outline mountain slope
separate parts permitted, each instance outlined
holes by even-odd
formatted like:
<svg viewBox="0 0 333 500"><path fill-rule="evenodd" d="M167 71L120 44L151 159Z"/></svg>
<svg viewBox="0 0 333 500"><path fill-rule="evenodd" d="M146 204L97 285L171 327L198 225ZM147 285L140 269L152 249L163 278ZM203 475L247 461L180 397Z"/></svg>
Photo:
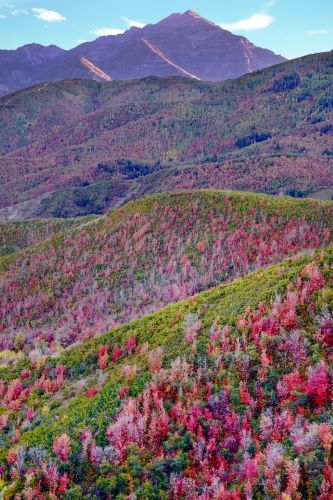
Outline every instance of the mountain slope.
<svg viewBox="0 0 333 500"><path fill-rule="evenodd" d="M41 219L18 222L0 221L0 257L2 257L37 245L43 241L50 238L56 233L87 223L95 217L86 217L88 218L64 219Z"/></svg>
<svg viewBox="0 0 333 500"><path fill-rule="evenodd" d="M6 94L24 87L30 86L37 82L34 74L37 70L45 61L50 62L66 52L59 47L52 45L46 47L39 44L32 43L21 47L15 50L0 50L0 67L1 71L0 84L0 95Z"/></svg>
<svg viewBox="0 0 333 500"><path fill-rule="evenodd" d="M47 353L54 353L72 344L105 332L109 328L136 318L223 282L228 282L251 271L304 251L308 251L332 241L333 203L278 198L249 194L213 191L156 195L129 204L102 217L60 233L35 247L0 259L0 290L2 298L0 305L0 349L42 350Z"/></svg>
<svg viewBox="0 0 333 500"><path fill-rule="evenodd" d="M2 381L1 456L4 472L3 491L9 498L19 493L31 498L44 498L47 493L60 498L102 498L135 495L139 498L244 498L255 494L257 498L329 498L332 494L332 471L330 457L333 442L330 393L332 386L332 248L315 254L291 260L197 296L114 330L101 337L69 350L56 359L33 356L30 360L2 356L7 365L0 368Z"/></svg>
<svg viewBox="0 0 333 500"><path fill-rule="evenodd" d="M67 78L88 78L106 80L110 78L119 80L140 78L150 76L193 75L202 80L215 81L238 77L243 74L282 62L286 59L268 50L257 47L245 38L232 34L191 11L180 14L174 14L154 25L150 24L143 28L132 28L122 35L102 37L92 42L87 42L69 51L65 51L55 46L45 47L33 44L11 51L0 51L0 95L8 94L22 88L47 81L57 81ZM96 73L83 62L87 59L101 71Z"/></svg>
<svg viewBox="0 0 333 500"><path fill-rule="evenodd" d="M191 187L213 187L263 191L274 194L287 193L305 196L319 190L333 186L332 116L333 68L333 52L305 57L234 80L215 84L180 78L152 78L128 82L67 81L56 84L39 85L0 100L0 119L3 126L0 142L0 208L25 203L12 210L28 217L45 215L52 216L84 215L91 212L102 212L142 193ZM9 209L0 212L0 216L11 216Z"/></svg>

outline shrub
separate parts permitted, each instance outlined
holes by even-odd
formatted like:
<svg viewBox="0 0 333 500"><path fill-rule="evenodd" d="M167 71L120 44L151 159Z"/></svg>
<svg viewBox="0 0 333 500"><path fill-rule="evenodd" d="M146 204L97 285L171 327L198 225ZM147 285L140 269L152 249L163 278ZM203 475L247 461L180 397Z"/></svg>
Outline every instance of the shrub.
<svg viewBox="0 0 333 500"><path fill-rule="evenodd" d="M242 137L236 140L236 146L241 149L255 143L259 143L265 141L270 138L271 138L271 134L266 132L259 133L255 132L247 136Z"/></svg>
<svg viewBox="0 0 333 500"><path fill-rule="evenodd" d="M284 75L280 78L275 80L272 86L272 90L275 92L281 92L295 89L299 86L301 81L300 77L298 73L290 73L292 74Z"/></svg>

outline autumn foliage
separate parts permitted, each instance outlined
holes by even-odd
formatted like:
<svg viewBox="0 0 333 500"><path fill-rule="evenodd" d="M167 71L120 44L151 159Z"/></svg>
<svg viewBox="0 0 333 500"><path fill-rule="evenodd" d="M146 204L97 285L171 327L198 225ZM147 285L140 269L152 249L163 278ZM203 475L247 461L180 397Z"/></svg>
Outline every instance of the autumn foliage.
<svg viewBox="0 0 333 500"><path fill-rule="evenodd" d="M190 194L156 196L130 205L112 213L105 219L83 224L81 228L58 235L43 246L16 255L5 273L0 273L0 287L2 298L0 305L0 348L25 352L37 349L49 355L74 343L83 341L100 334L115 326L152 312L167 304L179 301L200 291L244 275L259 268L282 260L299 252L316 248L329 241L332 228L332 206L328 203L291 201L284 199L273 199L253 195L231 194L220 192L199 192ZM121 353L101 351L99 358L100 367L106 366L109 357L117 359ZM196 333L188 331L189 338ZM130 351L132 346L128 345L125 350Z"/></svg>
<svg viewBox="0 0 333 500"><path fill-rule="evenodd" d="M129 495L145 498L249 499L255 496L259 498L316 498L328 500L333 496L333 475L331 463L333 428L331 419L333 354L328 335L332 326L332 269L329 261L319 265L316 259L302 268L289 284L284 293L275 295L271 301L248 307L230 325L220 324L218 317L212 318L208 336L202 334L205 312L188 314L183 321L183 340L186 353L166 364L164 348L148 349L130 334L121 346L112 348L121 356L112 356L108 343L101 343L95 356L101 372L121 368L118 389L116 395L117 409L109 419L104 431L86 425L71 435L64 433L55 436L51 448L30 447L18 442L7 451L3 477L9 477L16 489L29 498L47 498L47 493L72 495L76 492L83 497ZM7 404L20 398L30 374L26 370L7 386L3 383L3 401ZM146 365L150 375L136 395L131 392L142 373L135 359ZM66 370L59 364L54 373L59 377L65 376ZM68 474L70 464L75 468L75 474ZM36 418L31 410L29 419Z"/></svg>

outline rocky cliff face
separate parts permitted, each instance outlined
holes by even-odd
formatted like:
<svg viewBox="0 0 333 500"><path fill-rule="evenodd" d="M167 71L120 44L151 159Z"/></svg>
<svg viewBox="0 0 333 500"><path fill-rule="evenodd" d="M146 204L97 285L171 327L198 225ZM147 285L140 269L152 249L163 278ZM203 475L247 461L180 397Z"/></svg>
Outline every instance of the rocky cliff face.
<svg viewBox="0 0 333 500"><path fill-rule="evenodd" d="M36 44L27 45L14 51L0 50L0 96L34 84L49 81L57 81L67 78L81 78L104 79L114 79L118 80L140 78L148 76L186 76L202 80L217 81L232 78L282 62L284 58L268 50L257 47L244 37L234 35L191 11L180 14L174 14L154 25L148 25L143 28L133 27L122 35L101 37L94 41L85 43L71 50L67 51L53 45L46 47Z"/></svg>

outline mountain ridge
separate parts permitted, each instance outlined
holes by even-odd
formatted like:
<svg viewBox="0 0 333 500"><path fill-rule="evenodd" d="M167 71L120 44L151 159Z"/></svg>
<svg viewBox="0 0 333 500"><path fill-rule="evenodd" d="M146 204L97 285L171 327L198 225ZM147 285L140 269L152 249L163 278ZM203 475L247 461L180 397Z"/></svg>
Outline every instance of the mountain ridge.
<svg viewBox="0 0 333 500"><path fill-rule="evenodd" d="M59 81L68 78L88 78L103 79L103 72L115 80L134 79L149 76L177 76L187 72L187 76L194 75L203 80L217 81L236 77L251 71L282 62L286 59L268 50L257 47L245 38L233 34L192 11L187 11L182 14L173 14L155 24L149 24L141 28L133 27L121 34L110 36L102 36L91 42L86 42L68 51L54 45L46 47L38 44L29 44L12 51L0 51L0 66L1 70L0 87L1 96L37 83ZM82 57L88 60L102 71L99 75L93 74L80 62ZM164 60L158 57L155 53L147 51L142 39L153 45L165 56ZM171 66L165 59L174 62Z"/></svg>

